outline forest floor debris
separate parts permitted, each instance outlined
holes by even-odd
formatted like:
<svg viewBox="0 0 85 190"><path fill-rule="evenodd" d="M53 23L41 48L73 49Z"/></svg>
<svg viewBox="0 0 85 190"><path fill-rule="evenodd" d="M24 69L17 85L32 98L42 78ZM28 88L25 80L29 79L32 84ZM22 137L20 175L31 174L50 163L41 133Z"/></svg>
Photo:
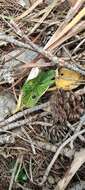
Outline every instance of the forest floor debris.
<svg viewBox="0 0 85 190"><path fill-rule="evenodd" d="M27 1L17 0L5 0L0 2L0 94L5 93L5 97L10 93L10 97L7 101L8 107L7 114L3 116L1 114L1 110L6 111L5 99L3 97L3 106L2 104L2 100L0 99L0 150L0 190L48 190L71 190L79 189L82 190L85 188L85 0L44 0L31 0Z"/></svg>

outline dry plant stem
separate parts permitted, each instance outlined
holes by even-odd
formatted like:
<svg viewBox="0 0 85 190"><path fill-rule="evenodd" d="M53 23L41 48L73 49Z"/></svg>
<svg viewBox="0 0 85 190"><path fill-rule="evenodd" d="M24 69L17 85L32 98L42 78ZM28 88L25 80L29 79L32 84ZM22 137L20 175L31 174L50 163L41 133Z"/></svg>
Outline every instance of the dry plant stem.
<svg viewBox="0 0 85 190"><path fill-rule="evenodd" d="M7 124L7 125L0 128L0 133L7 131L12 130L16 128L24 126L29 123L29 119L24 119L23 121L23 119L19 121L16 121L12 123Z"/></svg>
<svg viewBox="0 0 85 190"><path fill-rule="evenodd" d="M22 48L29 49L30 49L30 46L39 53L50 60L54 62L53 63L55 62L56 65L58 63L59 65L59 60L56 56L55 59L51 57L53 57L53 55L50 55L52 54L44 50L40 47L39 47L33 43L30 39L26 37L26 35L23 36L24 40L25 38L29 44L29 45L25 43L19 41L15 39L11 36L5 35L0 35L0 40L6 41L15 45Z"/></svg>
<svg viewBox="0 0 85 190"><path fill-rule="evenodd" d="M63 63L65 64L60 64L61 67L65 67L66 68L77 72L84 76L85 76L85 71L79 68L78 67L76 64L70 64L66 62Z"/></svg>
<svg viewBox="0 0 85 190"><path fill-rule="evenodd" d="M62 144L58 149L54 155L53 158L48 166L42 179L41 183L38 184L41 186L46 182L46 181L50 171L51 171L51 169L56 160L64 147L69 143L75 139L80 135L84 133L85 133L85 129L84 129L80 131L75 134L67 139L63 144L62 142Z"/></svg>
<svg viewBox="0 0 85 190"><path fill-rule="evenodd" d="M13 50L14 55L10 55L10 53L4 56L3 55L3 60L5 60L5 64L6 63L10 61L14 58L16 58L25 52L25 49L23 49L17 48L17 50L15 54Z"/></svg>
<svg viewBox="0 0 85 190"><path fill-rule="evenodd" d="M68 0L68 1L70 5L70 6L74 6L77 2L77 0Z"/></svg>
<svg viewBox="0 0 85 190"><path fill-rule="evenodd" d="M46 64L46 62L42 64L38 63L29 63L29 62L25 64L25 61L23 67L22 65L20 69L27 68L36 68L36 67L40 68L51 67L55 65L50 62L47 62Z"/></svg>
<svg viewBox="0 0 85 190"><path fill-rule="evenodd" d="M36 121L29 124L34 125L40 125L45 127L49 126L52 127L54 125L51 123L40 121Z"/></svg>
<svg viewBox="0 0 85 190"><path fill-rule="evenodd" d="M80 121L76 128L75 132L74 133L75 135L77 131L78 133L81 129L81 128L85 121L85 113L80 119ZM73 145L75 138L70 142L70 145L73 149ZM81 136L83 135L79 135L80 140L85 141L85 139Z"/></svg>
<svg viewBox="0 0 85 190"><path fill-rule="evenodd" d="M26 153L30 151L28 150L26 150L28 149L20 146L14 146L16 147L12 146L8 146L8 147L1 146L0 149L0 151L2 151L6 148L9 150L17 150L20 154L20 150L21 151Z"/></svg>
<svg viewBox="0 0 85 190"><path fill-rule="evenodd" d="M80 119L80 121L76 129L74 134L76 134L77 131L78 133L81 129L81 128L85 121L85 113ZM83 138L82 135L79 135L79 138L83 141L85 141L85 140L84 136ZM73 147L73 143L75 139L74 138L71 142L72 147Z"/></svg>
<svg viewBox="0 0 85 190"><path fill-rule="evenodd" d="M49 52L46 51L34 44L31 40L27 38L27 40L29 44L30 45L26 44L25 44L19 41L14 39L13 37L5 35L1 36L3 35L0 35L0 40L7 41L14 44L15 45L16 45L20 47L29 49L29 45L33 48L39 53L43 55L43 56L47 58L55 64L53 65L57 64L55 65L59 67L60 66L61 66L65 67L74 71L78 72L83 75L85 76L85 71L84 71L79 68L74 64L70 65L72 64L66 63L65 62L65 61L60 58L60 59L55 56L54 56Z"/></svg>
<svg viewBox="0 0 85 190"><path fill-rule="evenodd" d="M79 123L77 122L74 127L74 124L73 126L68 122L66 122L67 125L71 131L75 132L76 131L75 128L77 125L79 128L80 125L80 121ZM82 139L85 143L85 140L83 136L81 135L80 134L79 138L82 142ZM70 146L73 147L73 141L71 141ZM83 124L84 124L84 123L83 122ZM77 130L77 132L78 132L78 131Z"/></svg>
<svg viewBox="0 0 85 190"><path fill-rule="evenodd" d="M48 151L53 152L55 153L57 149L57 146L54 145L50 143L39 141L33 141L34 145L37 147L44 149Z"/></svg>
<svg viewBox="0 0 85 190"><path fill-rule="evenodd" d="M65 21L62 23L67 23L71 21L71 20L79 10L82 6L85 1L85 0L77 0L75 5L71 8L66 16Z"/></svg>
<svg viewBox="0 0 85 190"><path fill-rule="evenodd" d="M23 160L23 156L22 154L19 161L19 165L18 170L15 176L15 182L16 182L20 172L22 166Z"/></svg>
<svg viewBox="0 0 85 190"><path fill-rule="evenodd" d="M73 51L72 54L76 53L79 49L81 45L85 43L85 37L76 47Z"/></svg>
<svg viewBox="0 0 85 190"><path fill-rule="evenodd" d="M20 184L18 183L17 182L17 186L21 188L23 190L33 190L29 188L26 188Z"/></svg>
<svg viewBox="0 0 85 190"><path fill-rule="evenodd" d="M15 130L12 132L6 131L6 133L5 134L1 134L0 137L0 145L9 144L14 144L15 142L15 138L19 135L21 135L21 131L19 130Z"/></svg>
<svg viewBox="0 0 85 190"><path fill-rule="evenodd" d="M81 8L85 0L80 1L82 0L78 0L75 6L71 8L67 14L65 19L63 23L62 22L60 26L51 38L46 45L45 47L46 51L47 49L52 51L51 45L54 43L56 38L58 38L58 37L61 32L65 27L66 25L67 27L67 25L72 19L78 11L80 8L80 6Z"/></svg>
<svg viewBox="0 0 85 190"><path fill-rule="evenodd" d="M15 140L15 137L13 135L3 134L4 135L0 135L0 145L7 144L14 144Z"/></svg>
<svg viewBox="0 0 85 190"><path fill-rule="evenodd" d="M52 44L47 48L47 46L46 46L46 49L48 49L52 51L54 49L54 46L56 44L56 42L58 42L58 40L60 40L64 35L67 34L67 32L69 32L85 16L85 7L80 10L80 12L75 16L72 21L69 22L68 24L63 28L63 30L57 35L56 38L54 38L54 42L52 42ZM56 33L55 33L56 34ZM55 40L56 39L56 40Z"/></svg>
<svg viewBox="0 0 85 190"><path fill-rule="evenodd" d="M81 89L80 89L75 92L76 95L84 95L85 93L85 87Z"/></svg>
<svg viewBox="0 0 85 190"><path fill-rule="evenodd" d="M25 135L29 141L32 149L33 154L36 155L36 152L34 144L31 138L27 132L22 126L21 129L21 130Z"/></svg>
<svg viewBox="0 0 85 190"><path fill-rule="evenodd" d="M45 13L46 9L45 8L40 10L39 11L39 12L34 14L32 17L32 19L35 19L39 17L43 14ZM29 19L30 19L30 18L29 17Z"/></svg>
<svg viewBox="0 0 85 190"><path fill-rule="evenodd" d="M80 131L81 128L85 121L85 113L80 119L79 125L77 126L76 131L76 132Z"/></svg>
<svg viewBox="0 0 85 190"><path fill-rule="evenodd" d="M36 45L29 39L28 39L26 35L23 35L23 38L26 39L29 44L30 45L26 44L22 43L23 42L18 41L13 38L9 36L5 35L4 36L0 35L0 39L3 40L5 40L11 43L13 43L18 46L20 47L29 48L29 45L39 53L46 57L55 64L57 65L55 66L63 66L67 68L75 71L81 73L79 74L85 75L85 71L84 71L79 68L74 64L71 64L73 65L64 62L63 60L59 59L55 56L54 56L50 53L46 51L41 48L40 48Z"/></svg>
<svg viewBox="0 0 85 190"><path fill-rule="evenodd" d="M0 135L0 145L9 144L14 144L15 140L16 137L20 138L20 135L22 135L22 133L20 134L16 133L18 132L14 133L12 131L12 134L6 134ZM32 144L33 142L33 146L35 146L35 148L39 149L43 149L48 151L53 152L55 153L58 147L50 143L39 141L34 141L33 139ZM24 139L27 143L29 140L29 144L31 144L29 139L26 141L27 140L22 138L23 141ZM19 131L20 133L20 130Z"/></svg>
<svg viewBox="0 0 85 190"><path fill-rule="evenodd" d="M39 110L42 109L47 108L45 107L49 106L49 102L41 104L29 109L27 109L17 113L10 117L8 119L1 122L0 121L0 126L3 126L15 121L16 121L25 115L26 115Z"/></svg>
<svg viewBox="0 0 85 190"><path fill-rule="evenodd" d="M54 48L58 48L62 43L74 36L81 32L85 29L85 21L82 21L79 23L70 30L66 35L61 38L59 38L61 39L57 41L59 42L56 42L56 45L55 43ZM82 44L81 43L81 45L82 45ZM74 52L73 51L73 53L74 53Z"/></svg>
<svg viewBox="0 0 85 190"><path fill-rule="evenodd" d="M14 37L6 35L0 35L0 39L1 41L5 41L13 44L19 47L29 49L31 47L29 45L19 41L15 39L14 38Z"/></svg>
<svg viewBox="0 0 85 190"><path fill-rule="evenodd" d="M59 67L59 66L63 66L74 71L78 72L83 75L85 75L85 71L84 71L79 68L74 64L70 65L72 64L65 63L65 61L56 57L57 56L53 56L50 52L48 52L45 50L39 47L30 40L27 36L22 33L22 32L18 27L17 25L18 30L20 30L20 34L22 34L22 36L26 41L27 39L27 41L29 44L30 45L27 44L26 43L24 48L29 47L29 45L34 49L39 53L50 60L51 61ZM19 45L22 43L23 47L24 46L24 42L23 44L21 41ZM16 23L15 24L14 20L12 24L15 25ZM13 43L15 40L16 39L13 39ZM17 29L16 32L17 34Z"/></svg>
<svg viewBox="0 0 85 190"><path fill-rule="evenodd" d="M32 12L37 6L43 2L43 0L38 0L36 1L35 1L33 5L29 8L27 9L29 10L27 10L19 16L14 19L17 21L23 18Z"/></svg>
<svg viewBox="0 0 85 190"><path fill-rule="evenodd" d="M33 178L32 171L32 160L30 155L30 164L29 168L30 178L31 182L33 182Z"/></svg>
<svg viewBox="0 0 85 190"><path fill-rule="evenodd" d="M42 22L43 24L43 22L47 17L53 9L55 6L59 4L59 0L53 0L51 4L47 5L49 6L45 8L45 13L44 14L39 21L40 22L36 24L31 31L30 34L33 33L34 33L35 30L39 27Z"/></svg>
<svg viewBox="0 0 85 190"><path fill-rule="evenodd" d="M69 69L77 72L84 76L85 76L85 71L81 69L75 64L71 64L64 62L66 63L60 65L62 66Z"/></svg>
<svg viewBox="0 0 85 190"><path fill-rule="evenodd" d="M12 190L13 183L15 176L17 168L21 158L21 155L19 155L16 161L12 174L10 182L9 189L7 190Z"/></svg>
<svg viewBox="0 0 85 190"><path fill-rule="evenodd" d="M69 168L64 176L58 183L54 190L65 190L71 180L75 174L85 161L85 149L81 149L80 152L76 152L74 158L74 159L70 167L70 170Z"/></svg>

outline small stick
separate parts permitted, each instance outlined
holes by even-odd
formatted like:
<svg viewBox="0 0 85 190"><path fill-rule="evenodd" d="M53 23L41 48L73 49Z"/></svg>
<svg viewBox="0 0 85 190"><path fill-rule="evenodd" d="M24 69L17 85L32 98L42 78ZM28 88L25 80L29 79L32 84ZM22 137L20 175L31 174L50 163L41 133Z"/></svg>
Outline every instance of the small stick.
<svg viewBox="0 0 85 190"><path fill-rule="evenodd" d="M19 155L16 161L12 174L10 182L9 189L7 190L12 190L13 183L15 176L18 165L20 161L21 155Z"/></svg>
<svg viewBox="0 0 85 190"><path fill-rule="evenodd" d="M8 135L9 134L2 134L4 135L0 135L0 145L9 144L14 144L15 140L15 138L12 134Z"/></svg>
<svg viewBox="0 0 85 190"><path fill-rule="evenodd" d="M21 119L23 120L12 122L14 123L10 123L0 128L0 133L11 130L15 129L19 127L21 127L27 124L28 122L29 124L29 119L23 119L25 120Z"/></svg>
<svg viewBox="0 0 85 190"><path fill-rule="evenodd" d="M81 45L85 43L85 37L76 47L73 51L72 54L76 53L79 49Z"/></svg>
<svg viewBox="0 0 85 190"><path fill-rule="evenodd" d="M85 93L85 85L84 88L80 89L76 91L75 90L75 95L84 95Z"/></svg>
<svg viewBox="0 0 85 190"><path fill-rule="evenodd" d="M43 2L43 0L36 0L33 4L33 5L20 15L15 18L16 21L18 21L23 18L25 17L33 11L37 6Z"/></svg>
<svg viewBox="0 0 85 190"><path fill-rule="evenodd" d="M2 42L2 40L13 44L17 46L22 48L29 49L30 47L28 44L21 42L18 40L14 39L14 37L12 36L4 35L0 35L0 39Z"/></svg>
<svg viewBox="0 0 85 190"><path fill-rule="evenodd" d="M63 178L59 181L54 190L65 190L67 186L75 174L85 161L85 149L81 149L80 152L76 152L74 158L74 159L70 167L70 170L69 168Z"/></svg>
<svg viewBox="0 0 85 190"><path fill-rule="evenodd" d="M18 170L15 176L15 182L16 182L20 172L22 166L23 160L23 155L21 155L19 163L20 163L18 169Z"/></svg>
<svg viewBox="0 0 85 190"><path fill-rule="evenodd" d="M40 47L39 47L35 44L28 38L24 35L23 37L25 37L23 38L28 40L26 41L30 44L29 45L27 44L14 39L12 36L4 35L0 35L0 40L6 41L10 43L14 43L13 44L22 48L24 48L29 49L30 47L30 46L39 53L50 60L52 62L58 67L62 67L62 66L72 70L78 72L83 75L85 76L85 71L77 67L77 65L73 64L66 63L64 59L60 58L57 58L59 57L53 55L49 52L45 50L44 50Z"/></svg>
<svg viewBox="0 0 85 190"><path fill-rule="evenodd" d="M28 139L30 143L34 156L36 153L35 147L33 142L31 138L24 128L22 127L21 126L21 130L25 135Z"/></svg>
<svg viewBox="0 0 85 190"><path fill-rule="evenodd" d="M31 182L33 182L33 178L32 171L32 160L30 156L30 166L29 166L30 178Z"/></svg>
<svg viewBox="0 0 85 190"><path fill-rule="evenodd" d="M48 151L55 153L58 147L56 144L56 146L52 144L47 142L37 141L33 141L33 142L35 146L45 150Z"/></svg>
<svg viewBox="0 0 85 190"><path fill-rule="evenodd" d="M38 184L41 186L46 182L46 181L50 171L53 166L53 165L61 152L64 147L73 140L75 139L80 135L84 133L85 133L85 129L84 129L80 131L75 134L67 139L63 144L62 142L62 144L58 149L54 155L50 163L47 168L43 177L41 183Z"/></svg>
<svg viewBox="0 0 85 190"><path fill-rule="evenodd" d="M1 122L0 121L0 126L2 126L7 125L7 124L15 121L18 120L25 115L26 115L39 110L42 109L47 108L45 107L49 106L49 102L47 102L36 106L32 108L27 109L17 113L10 117L8 119Z"/></svg>

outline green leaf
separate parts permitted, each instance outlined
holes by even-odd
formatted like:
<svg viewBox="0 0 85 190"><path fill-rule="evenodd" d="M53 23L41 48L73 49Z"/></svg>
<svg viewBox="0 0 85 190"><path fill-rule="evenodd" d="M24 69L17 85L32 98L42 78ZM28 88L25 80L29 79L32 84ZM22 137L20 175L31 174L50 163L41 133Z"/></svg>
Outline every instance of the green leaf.
<svg viewBox="0 0 85 190"><path fill-rule="evenodd" d="M22 167L17 178L17 182L21 183L22 184L27 181L28 178L24 169Z"/></svg>
<svg viewBox="0 0 85 190"><path fill-rule="evenodd" d="M23 93L21 101L21 106L30 107L34 106L39 100L40 98L48 89L54 82L53 78L55 77L55 72L54 70L51 70L47 71L43 71L39 73L39 75L35 78L29 81L26 81L22 89L22 93Z"/></svg>
<svg viewBox="0 0 85 190"><path fill-rule="evenodd" d="M18 174L16 181L22 184L25 184L23 183L27 182L28 178L25 170L22 166ZM16 161L17 160L11 160L13 161L9 162L9 167L11 175L12 174ZM16 176L18 171L19 165L18 165L15 176Z"/></svg>

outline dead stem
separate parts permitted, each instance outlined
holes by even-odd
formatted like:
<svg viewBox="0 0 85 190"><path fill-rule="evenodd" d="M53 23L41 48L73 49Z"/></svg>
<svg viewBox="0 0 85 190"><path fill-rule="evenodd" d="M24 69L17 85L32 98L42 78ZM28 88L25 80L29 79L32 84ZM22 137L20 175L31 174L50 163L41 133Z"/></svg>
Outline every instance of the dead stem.
<svg viewBox="0 0 85 190"><path fill-rule="evenodd" d="M47 168L41 182L39 185L41 186L45 183L50 172L52 167L57 159L63 148L69 143L74 140L80 135L84 133L85 133L85 129L84 129L80 131L75 134L67 139L63 144L62 142L62 144L58 149L54 155L53 158Z"/></svg>
<svg viewBox="0 0 85 190"><path fill-rule="evenodd" d="M9 187L9 190L12 190L13 183L17 169L18 165L19 164L22 157L23 156L19 155L16 161L12 174Z"/></svg>

